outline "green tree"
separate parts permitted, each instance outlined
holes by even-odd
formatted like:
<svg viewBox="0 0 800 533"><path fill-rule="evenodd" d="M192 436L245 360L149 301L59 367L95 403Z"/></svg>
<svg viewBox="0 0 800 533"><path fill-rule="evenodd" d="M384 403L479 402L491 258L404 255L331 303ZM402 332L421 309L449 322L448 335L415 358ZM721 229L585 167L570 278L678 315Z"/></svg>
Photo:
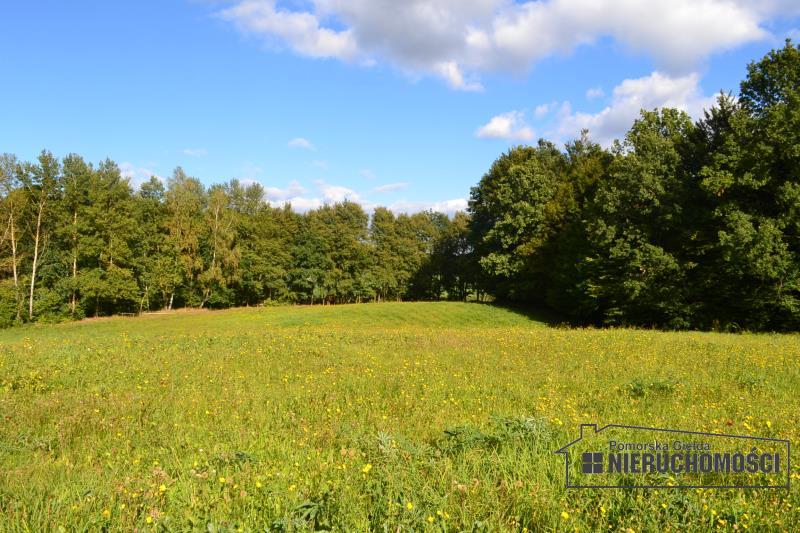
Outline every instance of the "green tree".
<svg viewBox="0 0 800 533"><path fill-rule="evenodd" d="M610 168L608 177L599 183L594 199L587 212L587 227L591 250L586 270L588 295L602 311L603 322L610 324L633 324L681 328L690 325L693 312L685 278L694 265L682 258L685 235L683 210L689 180L683 167L684 155L689 149L694 126L686 113L672 109L657 111L644 111L628 133L623 145L617 145L615 159Z"/></svg>
<svg viewBox="0 0 800 533"><path fill-rule="evenodd" d="M154 176L141 185L134 199L134 216L136 227L134 245L136 259L134 267L140 288L139 312L152 309L156 305L165 308L169 297L180 283L182 279L175 267L177 260L177 253L168 240L167 219L168 215L165 200L165 189L163 183Z"/></svg>
<svg viewBox="0 0 800 533"><path fill-rule="evenodd" d="M110 314L123 311L128 312L135 310L139 297L139 290L134 271L135 257L136 222L131 188L127 179L122 177L118 166L112 160L104 160L92 174L85 208L82 212L83 230L79 243L79 272L78 280L81 294L86 298L86 310L96 316L103 313Z"/></svg>
<svg viewBox="0 0 800 533"><path fill-rule="evenodd" d="M68 253L67 260L71 274L67 283L70 293L69 309L71 317L75 318L78 307L79 288L78 277L78 265L81 236L86 230L83 224L82 212L90 206L89 196L93 178L93 169L79 156L75 154L69 154L63 161L63 189L62 210L66 217L60 225L59 231L61 239L68 247Z"/></svg>
<svg viewBox="0 0 800 533"><path fill-rule="evenodd" d="M470 226L470 218L465 212L456 212L452 219L444 218L442 227L434 245L431 260L441 290L447 295L448 299L465 301L475 285L477 279L479 266L475 257L471 239ZM441 294L434 294L437 299Z"/></svg>
<svg viewBox="0 0 800 533"><path fill-rule="evenodd" d="M38 159L38 164L27 163L18 168L20 180L27 194L26 202L29 207L29 235L32 242L31 263L31 270L28 301L28 319L32 320L34 316L35 294L36 285L41 256L51 229L51 212L58 203L60 189L60 163L49 151L42 151Z"/></svg>
<svg viewBox="0 0 800 533"><path fill-rule="evenodd" d="M563 194L568 180L566 156L551 143L541 140L537 147L519 147L511 149L500 157L472 191L469 207L473 237L481 266L488 277L492 292L499 297L512 300L543 301L546 275L545 266L552 240L566 222L568 204Z"/></svg>
<svg viewBox="0 0 800 533"><path fill-rule="evenodd" d="M701 257L698 279L698 296L705 308L702 327L765 329L796 329L800 323L800 276L798 258L800 251L800 168L800 133L800 50L788 40L784 48L770 52L762 60L751 63L738 100L722 95L698 125L697 149L698 187L708 216L696 224Z"/></svg>
<svg viewBox="0 0 800 533"><path fill-rule="evenodd" d="M20 226L26 209L26 197L18 180L19 170L19 164L15 156L3 153L0 157L0 223L2 223L2 233L0 240L0 272L10 272L12 285L7 286L4 279L0 281L0 289L4 294L3 300L4 304L0 310L0 325L9 325L14 321L20 321L24 299L20 278L20 263L21 257L20 240L23 232Z"/></svg>
<svg viewBox="0 0 800 533"><path fill-rule="evenodd" d="M211 187L207 194L207 206L205 214L205 224L208 229L205 236L207 261L205 270L199 275L199 283L202 288L202 299L200 303L202 309L210 300L214 306L225 306L230 305L230 300L226 298L228 286L234 280L239 261L240 253L236 240L236 213L230 206L229 194L224 186L215 185Z"/></svg>
<svg viewBox="0 0 800 533"><path fill-rule="evenodd" d="M204 220L203 216L206 200L205 188L196 178L188 177L179 166L168 181L166 194L168 242L172 249L171 254L174 258L173 271L181 277L184 290L183 299L189 305L199 305L202 301L202 296L198 292L198 278L203 270L203 261L200 250L200 240L203 233ZM167 301L167 309L172 309L177 286L172 288Z"/></svg>

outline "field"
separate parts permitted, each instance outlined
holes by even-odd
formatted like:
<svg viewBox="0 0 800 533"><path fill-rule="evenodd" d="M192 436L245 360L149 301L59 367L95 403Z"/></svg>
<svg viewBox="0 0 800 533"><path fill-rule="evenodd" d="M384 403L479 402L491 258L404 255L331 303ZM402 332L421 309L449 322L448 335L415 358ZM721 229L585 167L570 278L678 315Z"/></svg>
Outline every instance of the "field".
<svg viewBox="0 0 800 533"><path fill-rule="evenodd" d="M448 303L388 303L332 307L297 307L178 313L13 329L0 332L0 531L149 530L252 531L256 530L419 531L555 531L800 530L800 470L793 466L791 490L564 490L563 459L552 452L575 438L578 423L614 423L779 437L800 445L800 336L677 333L616 329L606 330L554 328L525 315L487 305Z"/></svg>

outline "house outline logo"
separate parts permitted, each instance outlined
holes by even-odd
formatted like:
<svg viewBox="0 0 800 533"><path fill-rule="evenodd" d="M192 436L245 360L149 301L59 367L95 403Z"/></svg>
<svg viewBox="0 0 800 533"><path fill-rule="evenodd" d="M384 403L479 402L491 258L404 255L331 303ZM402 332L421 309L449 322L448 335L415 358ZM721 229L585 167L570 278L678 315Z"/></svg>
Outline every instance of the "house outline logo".
<svg viewBox="0 0 800 533"><path fill-rule="evenodd" d="M564 455L566 488L611 489L694 489L702 488L721 489L789 489L791 477L791 444L788 439L784 439L692 431L652 427L609 424L598 429L597 424L580 424L580 436L553 453ZM589 436L594 436L610 429L637 430L657 433L666 436L687 436L710 438L723 438L765 442L785 445L786 456L785 473L785 484L775 485L659 485L615 485L575 484L570 482L570 460L569 449ZM583 474L600 474L604 472L602 457L605 454L593 452L583 452L581 459Z"/></svg>

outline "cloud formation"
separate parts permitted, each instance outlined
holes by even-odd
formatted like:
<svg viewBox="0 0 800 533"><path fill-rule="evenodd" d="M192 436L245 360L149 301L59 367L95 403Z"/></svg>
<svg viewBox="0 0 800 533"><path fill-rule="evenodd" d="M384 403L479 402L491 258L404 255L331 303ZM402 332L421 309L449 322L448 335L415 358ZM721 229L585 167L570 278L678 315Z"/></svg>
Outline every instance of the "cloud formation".
<svg viewBox="0 0 800 533"><path fill-rule="evenodd" d="M397 183L393 183L387 184L373 188L373 192L380 193L384 193L393 192L407 188L410 184L406 182L399 182Z"/></svg>
<svg viewBox="0 0 800 533"><path fill-rule="evenodd" d="M369 213L379 206L384 206L396 213L413 213L432 210L451 215L458 211L465 211L468 204L467 199L461 198L442 201L418 202L411 202L404 200L399 200L388 204L376 202L355 190L345 186L330 184L322 180L316 180L313 192L304 187L297 181L291 181L286 187L264 186L266 200L275 205L282 205L289 203L294 211L302 213L328 205L349 201L359 204ZM371 192L392 192L405 188L408 184L403 181L374 188Z"/></svg>
<svg viewBox="0 0 800 533"><path fill-rule="evenodd" d="M246 34L255 36L271 47L287 47L299 55L368 64L386 62L405 72L437 76L454 89L471 91L482 90L479 74L491 71L524 72L540 59L594 43L601 38L608 37L632 50L645 53L656 60L661 70L673 74L687 73L709 55L768 37L767 24L774 16L800 14L800 4L794 0L484 0L312 0L278 5L275 0L240 0L218 14Z"/></svg>
<svg viewBox="0 0 800 533"><path fill-rule="evenodd" d="M286 188L272 187L264 187L267 200L273 203L283 203L294 197L298 197L306 193L307 191L298 181L294 180L290 182Z"/></svg>
<svg viewBox="0 0 800 533"><path fill-rule="evenodd" d="M279 205L290 203L293 209L299 212L304 212L321 207L326 204L339 203L345 201L361 202L361 196L355 191L347 187L329 184L321 180L315 180L316 194L309 195L309 190L304 187L297 181L293 180L284 188L269 186L264 187L267 201Z"/></svg>
<svg viewBox="0 0 800 533"><path fill-rule="evenodd" d="M151 177L155 177L163 182L163 178L151 169L136 165L127 161L119 164L120 172L121 176L130 180L131 185L135 190L143 183L148 181Z"/></svg>
<svg viewBox="0 0 800 533"><path fill-rule="evenodd" d="M502 139L512 141L531 141L534 137L534 131L525 123L524 112L518 111L511 111L496 116L490 119L490 121L476 130L475 135L480 138L491 139Z"/></svg>
<svg viewBox="0 0 800 533"><path fill-rule="evenodd" d="M438 212L444 213L450 216L459 211L466 211L469 202L464 198L454 199L436 202L418 202L398 201L390 204L386 207L395 213L402 213L411 214L431 210Z"/></svg>
<svg viewBox="0 0 800 533"><path fill-rule="evenodd" d="M242 32L260 36L277 45L284 43L300 54L311 57L349 59L354 58L358 51L357 45L350 30L338 31L322 27L316 14L302 11L293 11L277 8L273 0L246 0L220 12L222 18L231 22Z"/></svg>
<svg viewBox="0 0 800 533"><path fill-rule="evenodd" d="M573 112L569 102L564 102L557 118L556 133L560 138L573 138L579 135L582 129L588 129L591 138L605 146L609 146L615 138L622 138L642 109L651 110L655 108L670 107L685 111L695 119L702 117L703 109L713 106L715 96L704 96L699 84L699 75L693 74L673 77L660 72L654 72L648 76L635 79L627 79L614 88L610 104L597 113Z"/></svg>
<svg viewBox="0 0 800 533"><path fill-rule="evenodd" d="M345 201L360 202L361 198L359 194L352 189L343 186L331 185L321 180L317 180L315 183L320 193L323 203L340 203Z"/></svg>
<svg viewBox="0 0 800 533"><path fill-rule="evenodd" d="M586 99L592 100L605 97L605 93L602 87L594 87L596 88L591 88L586 91Z"/></svg>
<svg viewBox="0 0 800 533"><path fill-rule="evenodd" d="M298 137L290 140L286 145L291 148L296 148L310 150L314 150L315 146L308 140L302 137Z"/></svg>

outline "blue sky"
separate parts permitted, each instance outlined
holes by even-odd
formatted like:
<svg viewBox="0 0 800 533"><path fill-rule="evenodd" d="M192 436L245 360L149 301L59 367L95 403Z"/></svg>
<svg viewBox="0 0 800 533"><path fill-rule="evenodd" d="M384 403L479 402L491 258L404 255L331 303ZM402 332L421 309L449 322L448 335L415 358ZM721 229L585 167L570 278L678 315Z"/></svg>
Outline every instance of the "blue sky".
<svg viewBox="0 0 800 533"><path fill-rule="evenodd" d="M142 0L134 2L32 0L4 3L0 20L0 150L31 160L45 147L60 157L74 151L95 162L110 156L135 183L150 174L168 176L177 164L207 184L235 179L260 181L275 204L290 199L299 210L350 197L368 206L387 205L400 212L432 207L447 211L464 207L470 189L500 153L513 144L532 143L541 136L562 142L586 127L604 145L623 134L640 107L674 105L697 116L719 89L736 91L748 63L799 32L800 7L796 1L658 0L615 2L608 0L548 0L528 2L505 0L304 0L284 1Z"/></svg>

